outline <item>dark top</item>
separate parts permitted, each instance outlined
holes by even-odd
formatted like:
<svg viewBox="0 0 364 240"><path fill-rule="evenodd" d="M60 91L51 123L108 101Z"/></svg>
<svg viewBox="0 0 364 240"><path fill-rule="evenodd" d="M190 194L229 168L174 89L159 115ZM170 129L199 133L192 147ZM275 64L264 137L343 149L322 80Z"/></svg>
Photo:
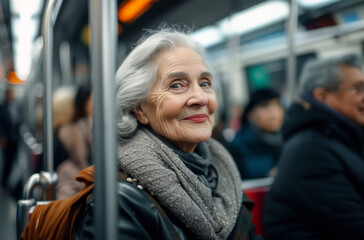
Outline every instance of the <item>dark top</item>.
<svg viewBox="0 0 364 240"><path fill-rule="evenodd" d="M237 133L229 149L239 169L241 175L243 179L258 178L266 177L271 169L275 167L280 153L281 145L281 136L279 132L273 133L267 133L261 130L250 122L247 122Z"/></svg>
<svg viewBox="0 0 364 240"><path fill-rule="evenodd" d="M17 143L19 138L19 129L21 122L21 118L19 106L17 103L11 103L5 100L0 105L0 136L1 138L5 138L7 142L11 144L13 143ZM12 114L16 116L12 116L11 111L16 111Z"/></svg>
<svg viewBox="0 0 364 240"><path fill-rule="evenodd" d="M344 116L311 99L311 108L305 109L301 104L294 104L290 109L283 127L283 134L285 142L279 162L278 169L278 174L265 200L264 215L263 219L266 239L294 240L307 239L364 239L364 158L363 151L364 135L362 129Z"/></svg>

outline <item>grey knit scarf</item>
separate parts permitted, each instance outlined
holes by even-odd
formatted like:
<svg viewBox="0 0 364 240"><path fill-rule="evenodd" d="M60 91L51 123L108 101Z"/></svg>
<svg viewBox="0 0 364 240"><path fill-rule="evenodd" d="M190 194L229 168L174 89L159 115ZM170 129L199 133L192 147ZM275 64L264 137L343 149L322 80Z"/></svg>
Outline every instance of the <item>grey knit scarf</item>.
<svg viewBox="0 0 364 240"><path fill-rule="evenodd" d="M132 140L127 143L120 144L118 147L118 162L119 168L124 170L129 175L138 180L140 184L154 196L160 204L177 218L200 239L226 239L231 232L235 224L242 200L241 180L234 163L229 153L216 141L212 139L207 141L212 157L212 162L217 169L219 176L219 180L215 194L212 196L211 190L199 181L196 175L188 169L177 154L169 147L145 128L141 128L136 134Z"/></svg>

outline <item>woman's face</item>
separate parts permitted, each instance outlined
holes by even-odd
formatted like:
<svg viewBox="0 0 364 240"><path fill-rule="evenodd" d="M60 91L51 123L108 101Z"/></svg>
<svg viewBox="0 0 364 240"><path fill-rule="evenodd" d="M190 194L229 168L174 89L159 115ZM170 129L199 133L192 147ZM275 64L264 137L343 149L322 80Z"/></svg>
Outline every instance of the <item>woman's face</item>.
<svg viewBox="0 0 364 240"><path fill-rule="evenodd" d="M211 136L214 118L214 113L217 107L217 102L215 94L212 88L212 76L200 55L191 49L183 47L178 47L161 52L156 59L158 67L157 78L152 87L149 100L134 108L134 111L138 119L142 124L149 125L158 133L171 141L183 150L187 152L192 152L198 143L208 140Z"/></svg>

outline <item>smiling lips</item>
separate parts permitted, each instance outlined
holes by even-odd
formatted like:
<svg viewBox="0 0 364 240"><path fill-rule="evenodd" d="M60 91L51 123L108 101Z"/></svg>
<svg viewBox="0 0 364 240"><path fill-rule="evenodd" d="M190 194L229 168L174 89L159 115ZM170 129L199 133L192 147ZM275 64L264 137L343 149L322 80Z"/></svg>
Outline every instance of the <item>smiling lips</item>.
<svg viewBox="0 0 364 240"><path fill-rule="evenodd" d="M208 117L207 116L206 114L196 114L198 115L193 115L183 119L184 120L186 120L197 123L201 123L206 122Z"/></svg>

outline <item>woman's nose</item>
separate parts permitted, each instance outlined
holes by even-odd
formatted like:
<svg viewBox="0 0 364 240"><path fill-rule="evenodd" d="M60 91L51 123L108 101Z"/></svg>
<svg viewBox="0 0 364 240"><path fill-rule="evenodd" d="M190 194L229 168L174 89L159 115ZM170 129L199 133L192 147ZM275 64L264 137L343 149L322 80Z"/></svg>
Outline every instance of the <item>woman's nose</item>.
<svg viewBox="0 0 364 240"><path fill-rule="evenodd" d="M187 103L188 106L198 105L200 106L204 106L208 104L208 96L206 92L198 85L196 86L195 86L190 90L191 92L188 100Z"/></svg>

